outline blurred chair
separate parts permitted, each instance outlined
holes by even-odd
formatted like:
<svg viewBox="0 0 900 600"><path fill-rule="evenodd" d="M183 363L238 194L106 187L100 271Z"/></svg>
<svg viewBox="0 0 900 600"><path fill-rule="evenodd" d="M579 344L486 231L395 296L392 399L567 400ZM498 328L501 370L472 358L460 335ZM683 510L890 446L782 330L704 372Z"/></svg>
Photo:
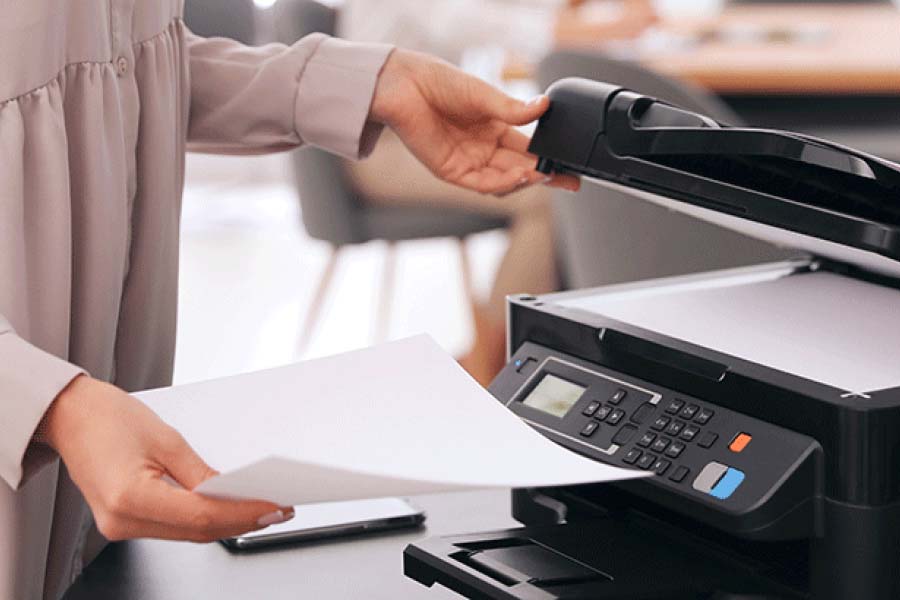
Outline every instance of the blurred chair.
<svg viewBox="0 0 900 600"><path fill-rule="evenodd" d="M554 194L554 210L557 226L560 267L567 288L581 288L774 261L794 255L768 244L669 210L626 193L587 183L577 194L559 193ZM634 63L613 59L595 51L567 50L552 53L543 60L538 69L539 85L544 89L558 79L575 76L617 84L634 91L652 96L686 109L702 113L724 123L740 125L739 117L718 99L699 89L652 72Z"/></svg>
<svg viewBox="0 0 900 600"><path fill-rule="evenodd" d="M505 218L488 217L461 210L424 207L379 207L365 201L365 190L356 190L344 168L343 160L315 148L302 148L291 155L304 225L309 235L330 245L331 251L327 264L318 284L301 333L300 344L301 351L312 337L342 250L345 246L377 240L386 241L387 247L374 337L377 342L386 337L392 301L396 243L407 240L447 237L457 238L465 290L471 305L474 297L469 263L465 241L472 234L506 227L509 222ZM314 0L280 0L275 6L275 29L278 40L290 44L310 33L319 32L331 34L336 30L337 14L335 10Z"/></svg>
<svg viewBox="0 0 900 600"><path fill-rule="evenodd" d="M248 44L254 43L256 36L255 6L252 0L185 0L184 13L184 20L191 31L203 37L227 37Z"/></svg>

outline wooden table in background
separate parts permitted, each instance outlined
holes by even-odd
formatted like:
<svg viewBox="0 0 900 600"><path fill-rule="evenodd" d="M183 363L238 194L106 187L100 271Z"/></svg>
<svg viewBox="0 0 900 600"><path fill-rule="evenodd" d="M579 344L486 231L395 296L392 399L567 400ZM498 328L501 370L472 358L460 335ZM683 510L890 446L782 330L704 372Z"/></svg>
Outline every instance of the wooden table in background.
<svg viewBox="0 0 900 600"><path fill-rule="evenodd" d="M710 18L688 18L665 21L658 26L663 32L695 40L702 32L733 31L740 27L789 31L798 26L823 31L816 39L804 41L741 41L720 36L709 36L704 40L653 50L641 50L641 44L634 44L634 59L652 69L699 85L720 94L900 94L900 11L892 6L826 5L775 5L733 6ZM506 75L513 78L527 76L533 70L525 66L510 63ZM560 48L586 45L559 38L556 42ZM604 45L599 41L594 47L601 51Z"/></svg>

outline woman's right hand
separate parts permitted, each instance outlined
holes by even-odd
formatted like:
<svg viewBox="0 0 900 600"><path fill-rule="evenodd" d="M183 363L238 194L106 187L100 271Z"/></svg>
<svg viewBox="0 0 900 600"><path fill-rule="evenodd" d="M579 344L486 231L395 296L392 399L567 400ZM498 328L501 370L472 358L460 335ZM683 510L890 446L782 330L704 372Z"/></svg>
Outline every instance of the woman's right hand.
<svg viewBox="0 0 900 600"><path fill-rule="evenodd" d="M57 451L90 507L100 533L111 541L143 537L206 542L241 534L293 518L293 509L261 501L229 501L209 498L190 491L200 483L216 474L193 450L179 433L167 425L143 403L118 388L85 376L79 376L56 399L42 421L37 440L47 444Z"/></svg>

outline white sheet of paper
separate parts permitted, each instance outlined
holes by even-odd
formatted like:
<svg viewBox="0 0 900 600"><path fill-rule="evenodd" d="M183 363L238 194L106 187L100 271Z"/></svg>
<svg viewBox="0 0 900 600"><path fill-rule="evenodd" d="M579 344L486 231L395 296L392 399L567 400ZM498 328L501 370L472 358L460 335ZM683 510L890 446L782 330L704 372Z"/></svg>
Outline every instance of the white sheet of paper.
<svg viewBox="0 0 900 600"><path fill-rule="evenodd" d="M643 472L620 469L575 454L551 442L528 426L485 391L427 336L419 336L367 349L265 371L138 394L160 417L182 433L203 458L222 473L196 488L201 493L222 497L263 499L286 505L485 488L552 486L630 479L647 475Z"/></svg>
<svg viewBox="0 0 900 600"><path fill-rule="evenodd" d="M582 309L789 373L851 392L868 392L900 386L900 291L826 272L786 276L767 281L761 278L724 278L720 281L699 282L693 286L676 285L580 297L560 303L565 306Z"/></svg>

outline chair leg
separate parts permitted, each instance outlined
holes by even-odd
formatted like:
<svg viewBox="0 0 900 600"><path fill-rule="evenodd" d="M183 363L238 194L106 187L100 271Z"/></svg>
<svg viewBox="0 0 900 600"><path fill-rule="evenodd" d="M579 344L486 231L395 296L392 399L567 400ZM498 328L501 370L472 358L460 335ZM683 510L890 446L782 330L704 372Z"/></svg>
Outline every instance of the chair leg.
<svg viewBox="0 0 900 600"><path fill-rule="evenodd" d="M340 254L341 248L336 246L332 246L326 265L320 277L310 305L307 312L297 345L297 356L301 358L310 345L323 308L328 290L333 280Z"/></svg>
<svg viewBox="0 0 900 600"><path fill-rule="evenodd" d="M389 334L395 284L396 268L396 243L392 241L387 241L378 306L376 316L376 320L373 329L373 343L377 344L385 341Z"/></svg>
<svg viewBox="0 0 900 600"><path fill-rule="evenodd" d="M458 246L464 290L468 300L471 317L473 333L473 343L469 350L459 358L459 363L480 385L487 387L498 373L504 364L503 350L503 330L498 331L496 324L491 322L489 315L489 309L484 302L479 301L474 289L473 276L466 240L460 238Z"/></svg>

